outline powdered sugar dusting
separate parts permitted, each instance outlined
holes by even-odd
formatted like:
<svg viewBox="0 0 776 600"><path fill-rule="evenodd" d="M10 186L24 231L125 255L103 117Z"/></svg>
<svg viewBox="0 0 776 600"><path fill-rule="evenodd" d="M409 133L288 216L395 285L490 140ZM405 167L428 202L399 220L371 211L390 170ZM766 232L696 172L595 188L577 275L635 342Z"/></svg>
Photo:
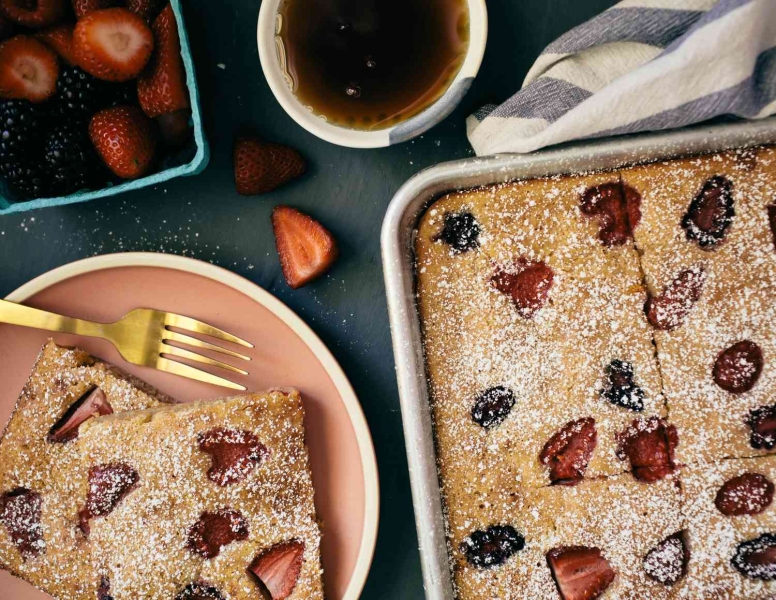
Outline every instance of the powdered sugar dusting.
<svg viewBox="0 0 776 600"><path fill-rule="evenodd" d="M280 391L114 415L90 421L83 425L80 442L87 464L121 462L131 465L141 476L137 485L108 515L92 521L92 570L108 578L115 597L173 598L190 584L202 580L218 589L224 598L255 600L260 590L247 570L257 556L274 545L297 539L305 543L302 571L290 599L323 599L320 559L320 533L313 501L313 490L305 445L301 399L296 391L289 395ZM226 471L235 475L225 487L208 474L214 464L212 446L227 442L230 452L240 443L250 451L231 456L243 459L256 449L262 460L251 463L249 470L227 460ZM217 545L205 553L192 550L192 527L202 520L204 514L241 515L238 529L248 535L209 532L202 527L201 541Z"/></svg>
<svg viewBox="0 0 776 600"><path fill-rule="evenodd" d="M39 545L45 545L45 551L33 560L25 560L9 535L6 527L0 526L0 565L61 600L77 600L94 597L99 581L94 578L89 561L87 541L79 526L78 512L85 506L88 468L81 469L76 441L61 443L48 441L50 430L74 404L91 389L100 388L111 407L117 412L160 405L170 399L135 379L79 350L62 348L50 341L43 349L18 401L0 442L0 495L22 487L40 496L40 515L35 530L40 533Z"/></svg>
<svg viewBox="0 0 776 600"><path fill-rule="evenodd" d="M575 544L599 547L618 573L606 598L708 597L709 576L691 570L672 587L655 580L675 576L677 544L670 542L653 554L655 578L648 578L643 561L650 550L692 524L687 507L682 468L703 470L730 457L755 457L746 420L750 410L776 402L776 361L769 369L768 357L776 357L776 261L769 209L776 199L776 151L762 148L636 167L614 174L584 174L513 183L454 194L437 201L424 216L417 231L417 286L453 569L459 598L559 598L543 556L549 547ZM574 488L553 486L538 457L542 447L565 424L594 417L599 440L582 483ZM643 393L643 425L662 423L676 445L676 464L671 455L667 478L648 484L635 482L625 455L617 456L617 437L631 427ZM618 183L641 195L641 217L628 243L607 246L599 238L599 223L580 212L580 199L588 189ZM734 395L715 384L711 369L718 354L740 340L752 340L762 348L766 365L752 390ZM467 564L457 548L468 534L497 524L512 525L526 541L526 547L497 568L479 569ZM555 275L544 304L527 319L511 297L492 282L499 272L516 272L514 264L547 264ZM503 420L487 430L472 420L472 405L484 391L500 385L514 393L514 405ZM735 208L725 199L725 222L715 223L715 189L707 185L705 200L693 216L691 240L681 222L709 179L723 175ZM458 223L476 223L477 244L452 250L438 234L456 213L471 215ZM629 386L642 392L619 404L607 400L612 364L630 364L634 373ZM776 593L772 583L734 582L732 577L713 590L734 590L736 598L755 598L749 591ZM729 561L745 533L734 530L726 547L700 555L698 562ZM648 297L659 299L664 292L669 298L655 303L656 321L669 324L656 330L644 312ZM776 515L770 507L757 517L764 530L776 530ZM707 497L698 509L706 516L718 510ZM736 381L751 376L749 365L737 364ZM696 519L699 531L687 535L709 537L706 521ZM715 232L714 243L695 243L705 231ZM670 289L679 275L688 286ZM581 530L565 529L567 520L575 521Z"/></svg>

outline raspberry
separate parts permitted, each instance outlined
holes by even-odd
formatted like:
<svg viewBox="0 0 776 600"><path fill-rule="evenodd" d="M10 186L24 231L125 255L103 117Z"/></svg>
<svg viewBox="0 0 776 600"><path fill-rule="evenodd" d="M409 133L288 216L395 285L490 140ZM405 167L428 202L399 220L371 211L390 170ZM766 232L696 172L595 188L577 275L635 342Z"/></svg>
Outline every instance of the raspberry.
<svg viewBox="0 0 776 600"><path fill-rule="evenodd" d="M715 505L722 514L729 516L754 515L762 513L772 503L774 494L774 484L764 475L757 473L744 473L725 482L718 491L715 500Z"/></svg>
<svg viewBox="0 0 776 600"><path fill-rule="evenodd" d="M742 394L752 389L756 383L762 371L764 362L762 350L757 344L748 340L744 340L733 345L721 352L716 359L713 369L713 379L718 386L729 393Z"/></svg>
<svg viewBox="0 0 776 600"><path fill-rule="evenodd" d="M212 481L221 486L231 485L245 479L250 473L268 454L267 448L259 442L252 432L233 429L216 428L200 434L198 440L200 450L211 455L212 465L208 472L208 476Z"/></svg>
<svg viewBox="0 0 776 600"><path fill-rule="evenodd" d="M643 568L647 575L654 580L666 586L672 586L685 576L690 558L690 551L686 542L686 532L682 530L661 541L660 543L647 553L643 560Z"/></svg>
<svg viewBox="0 0 776 600"><path fill-rule="evenodd" d="M554 279L554 272L544 261L532 261L522 257L505 269L499 267L491 280L492 284L498 291L511 296L519 315L527 320L532 318L546 305Z"/></svg>
<svg viewBox="0 0 776 600"><path fill-rule="evenodd" d="M216 512L204 512L196 523L188 531L188 549L206 559L214 558L219 555L221 548L233 542L248 539L248 523L240 512L229 509L223 509Z"/></svg>
<svg viewBox="0 0 776 600"><path fill-rule="evenodd" d="M634 231L641 219L641 196L636 190L618 181L606 183L587 189L580 199L580 210L584 215L597 218L599 225L599 239L608 247L622 245L634 239Z"/></svg>

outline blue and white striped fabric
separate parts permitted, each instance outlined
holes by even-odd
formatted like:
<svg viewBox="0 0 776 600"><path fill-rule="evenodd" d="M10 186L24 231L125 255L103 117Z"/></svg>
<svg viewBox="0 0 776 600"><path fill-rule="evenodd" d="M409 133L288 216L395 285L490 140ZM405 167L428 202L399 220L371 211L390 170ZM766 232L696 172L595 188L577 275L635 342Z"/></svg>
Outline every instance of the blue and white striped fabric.
<svg viewBox="0 0 776 600"><path fill-rule="evenodd" d="M529 152L553 144L578 139L675 128L727 114L756 119L776 113L776 0L626 0L562 36L543 51L526 77L523 88L502 105L485 107L467 119L468 138L478 156L504 152Z"/></svg>

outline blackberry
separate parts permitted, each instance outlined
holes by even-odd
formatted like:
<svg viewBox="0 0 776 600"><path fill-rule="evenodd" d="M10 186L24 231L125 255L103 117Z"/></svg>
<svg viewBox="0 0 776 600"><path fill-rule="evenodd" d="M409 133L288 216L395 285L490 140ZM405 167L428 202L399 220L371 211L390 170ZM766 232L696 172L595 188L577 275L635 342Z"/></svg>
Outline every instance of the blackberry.
<svg viewBox="0 0 776 600"><path fill-rule="evenodd" d="M39 146L39 137L42 133L45 122L45 114L39 107L25 100L1 100L0 105L0 172L3 172L6 163L16 163L20 158L29 154Z"/></svg>
<svg viewBox="0 0 776 600"><path fill-rule="evenodd" d="M771 450L776 446L776 405L762 406L750 411L745 422L751 428L750 437L750 444L753 448Z"/></svg>
<svg viewBox="0 0 776 600"><path fill-rule="evenodd" d="M126 104L137 105L137 95L136 82L114 83L101 80L87 73L78 67L74 66L62 70L57 83L57 111L59 115L82 120L88 119L101 109Z"/></svg>
<svg viewBox="0 0 776 600"><path fill-rule="evenodd" d="M442 230L436 239L441 241L452 247L455 252L462 253L478 247L479 243L480 226L475 217L469 212L462 212L455 214L445 214L444 219L444 225Z"/></svg>
<svg viewBox="0 0 776 600"><path fill-rule="evenodd" d="M78 119L86 119L108 104L111 90L109 84L94 77L76 66L63 69L57 81L57 97L59 114L63 116Z"/></svg>
<svg viewBox="0 0 776 600"><path fill-rule="evenodd" d="M764 533L757 538L742 542L738 545L735 553L731 560L732 566L743 575L752 579L768 581L776 579L776 535L771 533Z"/></svg>
<svg viewBox="0 0 776 600"><path fill-rule="evenodd" d="M644 411L644 391L634 382L634 369L632 363L613 359L606 369L608 382L607 387L600 391L600 395L607 399L610 403L638 412Z"/></svg>
<svg viewBox="0 0 776 600"><path fill-rule="evenodd" d="M131 105L138 106L137 85L135 81L130 81L123 83L116 83L108 84L110 88L109 90L107 107L114 107L122 105Z"/></svg>
<svg viewBox="0 0 776 600"><path fill-rule="evenodd" d="M702 250L712 250L723 242L735 216L735 201L733 195L733 183L724 176L715 176L706 181L698 195L693 199L681 222L681 226L685 229L687 239L696 242Z"/></svg>
<svg viewBox="0 0 776 600"><path fill-rule="evenodd" d="M0 177L5 179L11 191L18 200L37 198L47 195L47 189L45 171L39 155L41 140L46 124L46 113L42 108L25 100L2 100L0 104Z"/></svg>
<svg viewBox="0 0 776 600"><path fill-rule="evenodd" d="M99 168L97 157L87 133L85 123L78 121L62 122L54 127L46 138L44 145L44 156L53 187L57 194L66 195L81 189L91 187Z"/></svg>
<svg viewBox="0 0 776 600"><path fill-rule="evenodd" d="M23 157L15 162L9 162L3 157L2 173L15 200L26 200L44 197L48 195L49 189L45 166L31 158Z"/></svg>
<svg viewBox="0 0 776 600"><path fill-rule="evenodd" d="M510 525L492 525L485 530L477 530L470 534L460 545L460 550L465 556L468 562L472 565L479 568L488 568L502 564L511 556L525 547L525 538Z"/></svg>
<svg viewBox="0 0 776 600"><path fill-rule="evenodd" d="M489 429L503 422L509 414L515 403L515 396L513 391L503 386L498 386L487 389L478 395L471 411L472 419L483 428Z"/></svg>
<svg viewBox="0 0 776 600"><path fill-rule="evenodd" d="M176 600L195 600L202 599L223 600L223 596L217 588L202 582L195 582L189 584L176 596Z"/></svg>

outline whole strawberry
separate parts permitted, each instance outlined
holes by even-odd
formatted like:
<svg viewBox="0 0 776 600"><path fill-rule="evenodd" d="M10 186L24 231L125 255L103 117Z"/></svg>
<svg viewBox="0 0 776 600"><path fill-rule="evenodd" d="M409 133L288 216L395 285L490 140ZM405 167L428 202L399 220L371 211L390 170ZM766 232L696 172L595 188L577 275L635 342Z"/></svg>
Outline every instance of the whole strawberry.
<svg viewBox="0 0 776 600"><path fill-rule="evenodd" d="M68 23L63 23L35 33L35 37L56 53L65 64L71 66L76 63L72 48L74 24Z"/></svg>
<svg viewBox="0 0 776 600"><path fill-rule="evenodd" d="M65 15L66 7L65 0L0 0L0 11L11 21L19 25L33 29L43 28L57 23Z"/></svg>
<svg viewBox="0 0 776 600"><path fill-rule="evenodd" d="M148 116L155 117L159 115L189 108L189 99L179 37L176 20L171 5L168 3L153 23L153 30L155 41L155 50L148 66L138 80L138 99L141 107Z"/></svg>
<svg viewBox="0 0 776 600"><path fill-rule="evenodd" d="M154 46L153 33L143 19L124 8L109 8L92 12L79 20L75 27L73 39L73 51L78 64L82 69L98 78L110 81L126 81L136 78L145 67L151 56Z"/></svg>
<svg viewBox="0 0 776 600"><path fill-rule="evenodd" d="M93 144L106 166L116 175L124 179L134 179L147 174L153 163L156 151L156 137L152 121L138 108L133 106L119 106L102 110L93 116L89 125L89 134Z"/></svg>
<svg viewBox="0 0 776 600"><path fill-rule="evenodd" d="M25 99L35 102L41 102L52 96L56 90L56 83L59 72L59 68L56 55L45 45L33 38L25 35L18 35L0 43L0 98L11 99Z"/></svg>
<svg viewBox="0 0 776 600"><path fill-rule="evenodd" d="M254 195L268 192L302 175L306 170L306 163L299 153L292 148L272 143L264 142L254 137L241 137L236 140L233 153L235 182L238 193L242 195Z"/></svg>

